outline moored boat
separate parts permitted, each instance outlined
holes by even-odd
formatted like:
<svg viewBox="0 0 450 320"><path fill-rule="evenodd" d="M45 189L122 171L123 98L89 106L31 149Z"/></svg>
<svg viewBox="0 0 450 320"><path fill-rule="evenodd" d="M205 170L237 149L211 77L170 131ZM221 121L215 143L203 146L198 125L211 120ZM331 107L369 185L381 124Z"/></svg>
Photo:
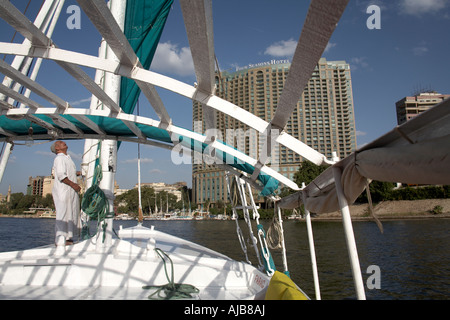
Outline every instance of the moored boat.
<svg viewBox="0 0 450 320"><path fill-rule="evenodd" d="M45 210L47 211L38 212L39 218L56 218L56 212L52 210Z"/></svg>
<svg viewBox="0 0 450 320"><path fill-rule="evenodd" d="M243 262L238 262L210 249L151 228L138 226L118 230L119 239L115 239L106 251L101 251L92 239L61 248L54 245L29 250L0 253L0 265L9 267L2 269L1 275L0 298L5 299L121 299L147 299L159 289L171 283L189 285L188 293L181 289L173 293L187 299L263 299L271 278L256 268ZM155 300L167 298L165 292L159 292L150 298ZM159 257L157 249L164 254ZM173 269L173 279L169 275ZM95 240L101 242L101 237Z"/></svg>
<svg viewBox="0 0 450 320"><path fill-rule="evenodd" d="M57 17L63 3L56 0L46 0L34 24L8 1L0 1L0 16L27 39L21 44L0 43L0 53L15 55L14 63L0 62L0 71L12 80L2 94L27 106L17 108L2 99L0 121L0 139L8 143L1 161L1 172L4 171L13 142L23 140L86 139L84 176L88 179L87 186L94 185L93 172L99 169L103 174L97 186L105 192L103 200L112 207L114 178L117 156L117 142L129 142L156 146L174 151L182 147L194 152L210 149L209 156L221 161L235 186L240 203L233 203L233 220L238 221L237 210L242 210L251 236L245 240L237 223L237 234L242 250L253 249L259 261L255 264L235 261L219 253L185 240L139 225L119 230L118 237L113 236L113 217L109 211L104 217L94 216L100 227L94 236L70 246L57 245L0 254L0 297L6 299L162 299L174 297L188 299L241 299L284 298L309 299L296 284L289 283L286 249L283 236L281 208L293 209L304 203L317 300L320 296L309 211L318 212L341 209L358 299L365 298L360 268L347 205L366 188L369 179L379 177L400 181L417 178L412 171L426 163L419 180L422 184L448 182L448 149L440 150L438 146L449 145L449 100L344 159L329 159L283 131L291 113L347 4L346 0L332 1L312 0L289 74L302 76L288 78L274 117L268 122L237 106L215 96L215 57L212 38L212 2L180 0L195 67L198 83L192 86L148 70L143 61L150 52L138 56L124 32L125 1L111 0L109 8L104 0L78 0L80 5L104 39L98 57L59 48L52 42L50 30L43 30L56 24L48 16ZM277 142L316 164L328 164L329 169L307 186L302 187L265 164L270 154L255 159L212 136L178 127L172 120L153 86L158 86L198 102L205 106L205 111L221 112L261 132L279 130ZM34 72L18 68L26 64L23 57L53 60L92 93L92 109L75 108L35 81ZM270 253L269 236L259 222L258 210L252 198L251 188L255 188L275 203L283 271L276 270ZM120 99L121 76L127 86L137 85L151 103L159 120L132 115L133 105L126 111ZM13 82L20 83L55 106L48 108L13 89ZM274 192L281 183L297 192L280 200ZM411 149L420 155L409 168L401 164L404 156ZM94 68L97 81L106 79L100 86L84 72L82 68ZM258 227L255 232L249 215L251 211ZM161 6L169 9L172 1L160 1ZM193 216L199 220L204 218L203 214ZM159 38L159 33L151 35L155 39ZM431 166L429 159L437 161ZM277 295L281 291L290 293Z"/></svg>

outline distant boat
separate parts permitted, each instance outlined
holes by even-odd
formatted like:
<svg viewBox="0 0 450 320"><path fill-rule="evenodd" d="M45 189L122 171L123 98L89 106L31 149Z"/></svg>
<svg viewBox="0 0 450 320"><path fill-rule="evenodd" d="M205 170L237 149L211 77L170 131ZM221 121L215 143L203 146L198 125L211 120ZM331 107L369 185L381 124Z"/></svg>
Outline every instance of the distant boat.
<svg viewBox="0 0 450 320"><path fill-rule="evenodd" d="M56 212L52 210L45 210L47 211L42 211L38 212L39 219L40 218L56 218Z"/></svg>
<svg viewBox="0 0 450 320"><path fill-rule="evenodd" d="M120 214L115 217L115 220L133 220L135 219L128 214L124 213L122 214Z"/></svg>
<svg viewBox="0 0 450 320"><path fill-rule="evenodd" d="M167 213L165 214L164 215L163 219L166 220L170 220L175 216L169 213Z"/></svg>

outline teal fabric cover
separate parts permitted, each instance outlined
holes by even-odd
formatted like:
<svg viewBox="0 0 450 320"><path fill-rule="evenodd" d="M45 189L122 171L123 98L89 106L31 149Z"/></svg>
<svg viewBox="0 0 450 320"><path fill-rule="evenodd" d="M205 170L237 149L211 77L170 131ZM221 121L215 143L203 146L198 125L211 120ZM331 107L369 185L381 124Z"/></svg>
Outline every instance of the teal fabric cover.
<svg viewBox="0 0 450 320"><path fill-rule="evenodd" d="M127 7L125 21L124 33L139 59L144 69L149 69L158 44L172 4L174 0L133 0L127 2ZM122 78L121 82L120 107L127 113L132 114L140 94L140 90L135 81L127 78Z"/></svg>

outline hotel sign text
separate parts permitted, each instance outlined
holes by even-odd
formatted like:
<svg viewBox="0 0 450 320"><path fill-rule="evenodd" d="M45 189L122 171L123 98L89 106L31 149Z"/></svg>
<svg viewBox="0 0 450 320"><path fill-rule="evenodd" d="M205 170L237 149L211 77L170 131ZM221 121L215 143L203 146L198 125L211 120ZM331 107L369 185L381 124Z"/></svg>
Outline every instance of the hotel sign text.
<svg viewBox="0 0 450 320"><path fill-rule="evenodd" d="M290 60L286 59L282 60L278 60L272 59L272 60L264 62L254 64L250 64L246 66L242 67L236 67L236 71L238 71L253 68L265 66L277 64L281 64L290 63Z"/></svg>

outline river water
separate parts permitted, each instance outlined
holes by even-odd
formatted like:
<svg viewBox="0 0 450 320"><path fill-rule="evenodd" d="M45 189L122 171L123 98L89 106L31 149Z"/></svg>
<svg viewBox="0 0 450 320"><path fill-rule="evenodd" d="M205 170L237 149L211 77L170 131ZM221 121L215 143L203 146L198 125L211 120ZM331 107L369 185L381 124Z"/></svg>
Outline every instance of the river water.
<svg viewBox="0 0 450 320"><path fill-rule="evenodd" d="M384 232L382 235L374 222L353 222L355 235L367 299L378 300L450 300L450 237L449 233L450 219L427 219L423 220L383 221ZM313 221L313 227L321 294L322 299L356 299L342 223L338 222ZM237 238L235 221L205 221L144 221L144 226L149 227L153 225L159 230L200 244L227 255L235 260L246 260ZM28 249L54 242L54 219L0 218L0 252ZM283 223L287 253L287 262L291 277L313 300L315 297L306 226L305 222L288 220ZM279 270L283 269L280 251L271 250L276 265ZM115 221L114 229L118 230L119 226L127 227L136 225L136 221ZM247 249L251 263L257 261L253 248L247 243ZM240 220L240 228L248 239L247 226ZM378 266L379 272L368 270L369 266ZM271 221L263 221L266 231ZM377 275L379 282L373 282ZM380 284L373 288L374 283Z"/></svg>

